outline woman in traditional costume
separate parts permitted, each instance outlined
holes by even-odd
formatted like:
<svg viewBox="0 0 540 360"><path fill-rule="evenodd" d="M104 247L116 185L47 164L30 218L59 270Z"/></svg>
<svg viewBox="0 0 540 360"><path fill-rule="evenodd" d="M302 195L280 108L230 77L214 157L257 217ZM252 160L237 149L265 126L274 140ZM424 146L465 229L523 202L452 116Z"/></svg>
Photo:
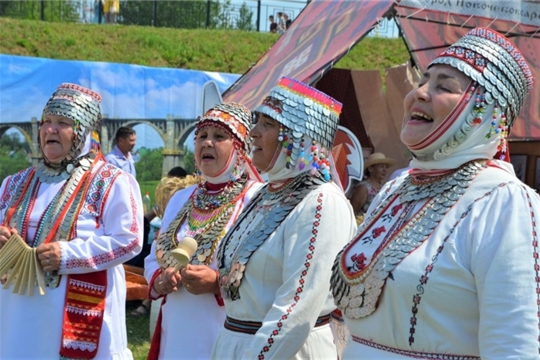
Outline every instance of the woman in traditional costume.
<svg viewBox="0 0 540 360"><path fill-rule="evenodd" d="M338 125L341 104L325 94L293 79L283 78L256 110L256 125L250 133L254 143L253 162L258 169L267 174L269 183L262 188L243 211L238 220L220 244L218 258L221 294L225 300L227 318L212 351L212 359L336 359L337 353L329 323L330 313L335 309L328 286L332 261L339 250L353 235L356 228L352 209L341 188L332 181L332 165L330 151Z"/></svg>
<svg viewBox="0 0 540 360"><path fill-rule="evenodd" d="M412 90L404 100L405 114L401 138L414 156L409 174L386 184L372 204L357 235L336 258L331 285L336 303L342 312L351 336L343 355L343 359L387 359L410 358L451 359L537 359L539 355L539 316L540 290L538 248L540 200L537 194L517 178L510 163L507 145L508 132L520 112L523 102L533 84L532 74L521 53L507 38L489 28L475 28L432 61L417 88Z"/></svg>
<svg viewBox="0 0 540 360"><path fill-rule="evenodd" d="M141 249L143 223L140 190L134 178L106 162L100 150L99 133L101 119L99 94L78 85L62 84L47 102L39 127L39 146L42 156L38 164L5 179L0 189L0 246L6 246L11 235L17 232L30 248L35 248L44 274L46 287L44 295L23 296L12 293L12 289L0 289L0 359L131 359L132 355L127 346L125 318L126 284L122 264L137 254Z"/></svg>
<svg viewBox="0 0 540 360"><path fill-rule="evenodd" d="M234 103L227 103L214 106L198 121L195 138L195 161L199 177L198 183L174 194L165 210L159 237L153 244L150 254L145 261L145 276L148 281L152 300L164 296L148 359L209 359L211 348L225 318L225 311L218 287L215 256L215 250L219 242L237 218L242 209L262 184L258 173L249 160L250 142L248 135L251 124L251 112L244 106ZM198 247L188 266L180 272L175 269L177 262L170 253L184 237L192 237L197 241Z"/></svg>
<svg viewBox="0 0 540 360"><path fill-rule="evenodd" d="M362 222L358 217L363 218L373 200L384 184L384 180L386 179L387 169L395 164L396 160L387 157L382 153L374 153L369 155L364 164L364 179L356 185L350 200L357 217L357 221Z"/></svg>

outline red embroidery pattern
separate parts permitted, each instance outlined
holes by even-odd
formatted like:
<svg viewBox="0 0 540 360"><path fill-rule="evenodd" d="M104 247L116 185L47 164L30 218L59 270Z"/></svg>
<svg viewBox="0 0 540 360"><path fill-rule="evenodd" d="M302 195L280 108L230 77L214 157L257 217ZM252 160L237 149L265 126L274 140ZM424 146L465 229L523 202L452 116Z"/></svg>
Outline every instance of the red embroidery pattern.
<svg viewBox="0 0 540 360"><path fill-rule="evenodd" d="M526 191L526 195L530 211L532 228L532 237L533 255L535 264L534 267L536 275L535 277L536 285L537 302L538 310L539 322L538 326L540 330L540 271L539 257L538 244L538 239L536 229L536 220L531 201L528 193ZM538 338L540 342L540 333ZM540 354L540 346L538 350Z"/></svg>
<svg viewBox="0 0 540 360"><path fill-rule="evenodd" d="M132 241L126 246L115 249L106 253L97 255L86 259L75 259L67 261L65 267L66 269L81 268L83 267L88 268L92 268L104 263L112 261L125 255L132 252L139 244L139 239L137 238Z"/></svg>
<svg viewBox="0 0 540 360"><path fill-rule="evenodd" d="M90 186L86 195L84 207L82 209L81 214L88 213L95 217L99 218L101 213L103 204L111 184L121 172L117 168L110 164L105 164L95 177Z"/></svg>
<svg viewBox="0 0 540 360"><path fill-rule="evenodd" d="M134 234L138 235L139 229L139 224L138 224L136 216L137 212L137 205L133 195L132 191L130 191L130 199L132 214L132 224L130 228L130 232Z"/></svg>
<svg viewBox="0 0 540 360"><path fill-rule="evenodd" d="M417 323L417 317L418 309L424 290L424 286L427 282L430 274L434 267L439 255L443 250L446 243L462 220L465 219L472 210L475 203L491 195L497 188L501 188L509 184L507 183L501 183L483 195L474 200L472 204L469 205L449 231L448 235L444 238L441 245L437 249L436 254L432 258L432 262L426 266L424 274L422 274L419 280L419 285L415 288L419 290L413 297L412 316L410 322L411 326L410 330L409 345L413 345L414 341L415 327Z"/></svg>
<svg viewBox="0 0 540 360"><path fill-rule="evenodd" d="M0 211L5 209L9 204L12 198L16 191L19 187L22 181L28 178L28 174L33 168L27 168L13 175L10 179L5 189L0 202Z"/></svg>
<svg viewBox="0 0 540 360"><path fill-rule="evenodd" d="M351 256L351 260L353 261L353 266L347 268L348 271L360 271L364 269L366 265L365 262L367 259L364 253L360 253L362 254L355 254Z"/></svg>
<svg viewBox="0 0 540 360"><path fill-rule="evenodd" d="M374 228L372 231L371 235L365 237L361 239L362 243L363 244L370 243L370 244L382 234L386 232L386 228L384 226L380 226L382 227Z"/></svg>
<svg viewBox="0 0 540 360"><path fill-rule="evenodd" d="M461 355L434 353L429 353L417 351L404 350L395 348L372 342L368 340L352 335L352 341L377 349L385 351L418 359L428 359L461 360L473 360L480 359L480 357L465 355Z"/></svg>
<svg viewBox="0 0 540 360"><path fill-rule="evenodd" d="M260 360L265 359L265 355L270 349L274 341L274 337L278 335L282 328L284 320L285 322L296 305L299 301L304 287L304 278L307 274L311 265L310 263L313 257L318 231L317 229L320 224L322 205L322 200L323 194L319 193L317 200L318 204L316 208L315 217L312 230L312 235L308 249L309 249L304 265L304 269L298 283L299 284L294 297L294 301L287 309L285 314L283 314L277 324L277 329L273 330L267 341L268 345L264 346L260 352L258 358Z"/></svg>

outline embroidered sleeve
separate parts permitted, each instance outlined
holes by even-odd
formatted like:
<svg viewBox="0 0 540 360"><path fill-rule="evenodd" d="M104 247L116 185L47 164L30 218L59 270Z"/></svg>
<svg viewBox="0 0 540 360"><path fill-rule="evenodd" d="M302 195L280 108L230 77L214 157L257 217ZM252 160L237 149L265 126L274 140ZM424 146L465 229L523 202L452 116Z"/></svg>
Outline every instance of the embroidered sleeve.
<svg viewBox="0 0 540 360"><path fill-rule="evenodd" d="M27 179L27 175L32 168L28 168L4 179L4 180L0 189L0 221L3 221L5 211L6 211L16 191L23 183L23 181Z"/></svg>
<svg viewBox="0 0 540 360"><path fill-rule="evenodd" d="M143 228L143 216L142 203L139 186L136 181L126 174L122 173L115 177L109 188L104 194L104 198L100 199L102 211L99 218L83 214L79 215L76 227L76 237L64 244L60 273L85 273L90 269L99 270L107 269L123 263L138 254L142 250Z"/></svg>
<svg viewBox="0 0 540 360"><path fill-rule="evenodd" d="M531 358L540 352L539 334L540 322L540 269L538 240L540 209L540 197L526 185L517 183L501 184L483 204L481 214L474 223L478 225L471 229L472 241L470 264L477 288L480 319L478 331L480 354L481 358Z"/></svg>
<svg viewBox="0 0 540 360"><path fill-rule="evenodd" d="M276 232L276 236L281 238L274 240L282 242L284 254L282 269L283 285L278 289L273 305L264 318L263 325L254 337L249 354L245 354L244 358L273 359L286 359L294 357L306 340L318 317L328 315L333 309L332 303L329 299L329 281L331 273L331 264L338 251L353 237L355 226L355 222L352 210L344 196L321 189L313 192L291 213L289 218L283 222Z"/></svg>

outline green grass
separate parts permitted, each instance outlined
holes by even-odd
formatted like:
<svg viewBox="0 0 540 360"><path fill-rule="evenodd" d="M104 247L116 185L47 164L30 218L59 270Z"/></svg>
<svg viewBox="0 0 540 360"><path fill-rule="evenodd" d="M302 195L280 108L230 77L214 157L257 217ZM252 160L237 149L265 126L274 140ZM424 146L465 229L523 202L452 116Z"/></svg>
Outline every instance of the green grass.
<svg viewBox="0 0 540 360"><path fill-rule="evenodd" d="M155 203L155 190L160 181L161 180L155 180L151 181L139 182L139 184L141 192L141 196L144 196L147 191L151 199L151 201L152 207Z"/></svg>
<svg viewBox="0 0 540 360"><path fill-rule="evenodd" d="M233 73L243 74L269 49L278 38L277 34L239 31L235 30L212 30L200 29L194 30L132 26L62 23L0 18L0 53L68 60L83 60L121 63ZM380 70L404 63L409 57L402 39L372 38L365 38L346 56L336 64L336 67L360 70Z"/></svg>
<svg viewBox="0 0 540 360"><path fill-rule="evenodd" d="M126 318L127 328L128 346L133 354L134 360L146 360L150 346L149 321L151 315L141 316L132 316L130 313L136 309L140 302L136 301L129 301L126 306Z"/></svg>

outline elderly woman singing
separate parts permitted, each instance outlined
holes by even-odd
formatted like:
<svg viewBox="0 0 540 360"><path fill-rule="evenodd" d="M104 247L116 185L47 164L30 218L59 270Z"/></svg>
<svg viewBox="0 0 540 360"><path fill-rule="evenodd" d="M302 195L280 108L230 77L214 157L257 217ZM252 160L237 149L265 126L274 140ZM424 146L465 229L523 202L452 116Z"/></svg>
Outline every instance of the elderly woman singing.
<svg viewBox="0 0 540 360"><path fill-rule="evenodd" d="M229 230L243 208L262 184L258 173L251 163L249 156L251 141L248 134L251 124L251 111L238 103L217 104L206 112L197 123L195 139L195 160L198 176L197 184L176 192L167 204L159 237L153 244L150 255L145 259L145 274L150 286L150 297L155 298L164 297L148 359L209 359L212 346L225 318L223 300L219 294L215 251L222 238ZM197 241L197 248L186 268L179 271L175 267L177 262L171 253L184 237L191 237Z"/></svg>
<svg viewBox="0 0 540 360"><path fill-rule="evenodd" d="M342 311L351 336L343 355L343 359L388 359L411 358L449 359L539 359L539 317L540 291L538 247L540 200L536 193L516 178L509 160L507 136L533 83L531 71L519 50L504 36L490 29L475 28L432 61L417 87L404 99L405 115L400 138L414 155L409 174L386 184L372 204L357 235L338 256L334 264L332 287L336 302Z"/></svg>
<svg viewBox="0 0 540 360"><path fill-rule="evenodd" d="M225 300L227 318L212 351L212 359L336 359L337 353L329 323L330 314L334 308L328 286L332 261L339 250L353 235L356 227L353 211L341 188L332 180L333 167L330 150L337 130L341 104L334 99L305 84L289 78L282 78L278 85L273 88L260 106L255 109L255 126L250 133L254 143L253 162L258 169L268 175L268 182L249 203L220 245L218 255L221 294Z"/></svg>
<svg viewBox="0 0 540 360"><path fill-rule="evenodd" d="M39 128L39 142L42 158L38 164L5 179L0 189L0 247L11 246L8 242L17 241L11 235L17 233L28 247L35 248L46 287L44 295L24 296L12 293L11 289L0 289L0 359L132 359L131 353L127 346L125 319L126 284L122 264L140 252L143 226L141 198L139 188L132 176L107 163L100 152L99 131L101 120L100 106L101 96L95 92L75 84L62 84L53 94L45 106Z"/></svg>

